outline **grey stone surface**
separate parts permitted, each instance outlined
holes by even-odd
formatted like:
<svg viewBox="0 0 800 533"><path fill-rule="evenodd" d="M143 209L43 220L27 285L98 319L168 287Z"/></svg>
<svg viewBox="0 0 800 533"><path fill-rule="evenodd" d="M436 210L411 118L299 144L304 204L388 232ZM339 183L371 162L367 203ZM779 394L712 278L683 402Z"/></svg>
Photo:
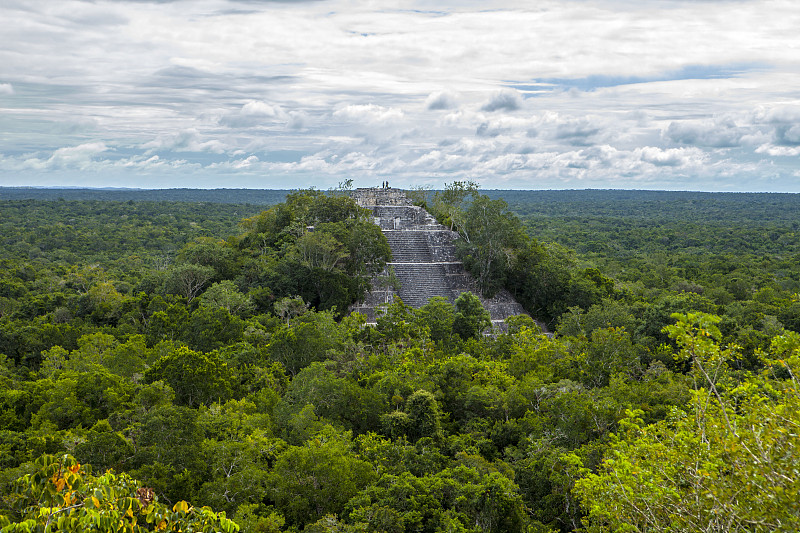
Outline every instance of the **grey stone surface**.
<svg viewBox="0 0 800 533"><path fill-rule="evenodd" d="M412 205L402 189L366 188L353 191L352 196L360 206L371 209L376 224L380 226L389 243L393 256L383 276L388 275L388 268L392 269L400 285L399 290L381 287L379 278L373 279L373 289L362 302L352 307L352 311L364 313L370 322L374 322L379 306L398 297L411 307L418 308L426 304L431 297L441 296L453 303L460 294L467 291L479 294L474 281L456 258L454 241L459 235L436 222L434 218L421 207ZM481 298L484 306L490 312L493 323L500 324L510 316L526 313L520 304L506 291L502 291L492 299Z"/></svg>

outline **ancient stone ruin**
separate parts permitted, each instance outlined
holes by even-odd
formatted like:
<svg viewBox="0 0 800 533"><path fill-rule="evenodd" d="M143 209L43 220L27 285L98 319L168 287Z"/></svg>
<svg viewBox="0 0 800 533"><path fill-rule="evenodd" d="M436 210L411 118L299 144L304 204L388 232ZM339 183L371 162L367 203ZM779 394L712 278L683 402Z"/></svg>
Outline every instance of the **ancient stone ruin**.
<svg viewBox="0 0 800 533"><path fill-rule="evenodd" d="M351 309L365 314L370 322L374 322L379 306L399 297L407 305L418 308L426 304L431 297L441 296L453 303L462 292L470 291L479 296L475 282L456 258L454 241L459 235L440 224L423 208L413 205L402 190L393 188L358 188L351 193L357 204L372 211L375 223L380 226L389 243L393 257L383 274L373 280L373 289L362 301ZM490 299L480 298L484 306L490 313L493 323L500 325L510 316L526 313L520 304L505 290ZM398 283L395 289L390 281L392 270Z"/></svg>

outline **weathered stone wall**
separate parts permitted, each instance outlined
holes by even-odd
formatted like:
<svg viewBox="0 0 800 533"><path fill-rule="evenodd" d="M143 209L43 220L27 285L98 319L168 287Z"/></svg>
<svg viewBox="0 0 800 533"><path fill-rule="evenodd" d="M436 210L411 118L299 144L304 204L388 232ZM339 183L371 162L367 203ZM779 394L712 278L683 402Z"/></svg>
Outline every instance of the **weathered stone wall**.
<svg viewBox="0 0 800 533"><path fill-rule="evenodd" d="M427 227L435 224L435 219L421 207L414 206L401 189L361 188L353 191L352 195L357 204L372 211L375 222L383 230L418 229Z"/></svg>
<svg viewBox="0 0 800 533"><path fill-rule="evenodd" d="M359 188L354 190L351 195L358 205L363 207L380 206L389 206L412 205L411 201L408 199L403 190L394 188Z"/></svg>

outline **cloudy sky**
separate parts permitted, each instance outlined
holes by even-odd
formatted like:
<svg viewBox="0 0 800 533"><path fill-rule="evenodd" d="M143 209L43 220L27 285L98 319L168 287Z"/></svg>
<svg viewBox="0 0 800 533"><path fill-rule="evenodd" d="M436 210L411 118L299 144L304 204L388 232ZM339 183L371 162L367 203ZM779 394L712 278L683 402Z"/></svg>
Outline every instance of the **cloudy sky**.
<svg viewBox="0 0 800 533"><path fill-rule="evenodd" d="M433 185L471 178L486 188L547 189L622 188L679 190L800 192L800 3L796 0L486 0L482 1L292 0L3 0L0 4L0 185L126 187L329 188L350 177L358 187L389 181L392 186Z"/></svg>

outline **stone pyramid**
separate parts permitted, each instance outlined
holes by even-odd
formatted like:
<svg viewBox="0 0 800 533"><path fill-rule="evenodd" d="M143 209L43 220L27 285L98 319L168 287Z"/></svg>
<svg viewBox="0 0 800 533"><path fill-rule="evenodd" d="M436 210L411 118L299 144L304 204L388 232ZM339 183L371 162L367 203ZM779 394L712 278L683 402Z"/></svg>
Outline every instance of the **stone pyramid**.
<svg viewBox="0 0 800 533"><path fill-rule="evenodd" d="M357 204L372 211L375 224L379 225L388 241L393 257L383 275L373 280L373 288L364 300L351 308L352 312L361 312L367 316L369 322L374 322L378 307L398 297L407 305L414 308L423 307L431 297L444 297L452 303L463 292L470 291L479 296L475 282L456 258L454 242L459 235L440 224L423 208L413 205L403 190L392 188L358 188L351 193ZM527 314L520 304L506 291L502 291L491 299L481 298L483 305L490 313L493 323L500 325L511 315ZM380 278L386 277L391 269L399 282L399 290L381 285Z"/></svg>

